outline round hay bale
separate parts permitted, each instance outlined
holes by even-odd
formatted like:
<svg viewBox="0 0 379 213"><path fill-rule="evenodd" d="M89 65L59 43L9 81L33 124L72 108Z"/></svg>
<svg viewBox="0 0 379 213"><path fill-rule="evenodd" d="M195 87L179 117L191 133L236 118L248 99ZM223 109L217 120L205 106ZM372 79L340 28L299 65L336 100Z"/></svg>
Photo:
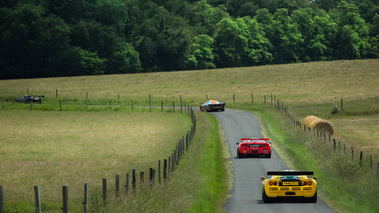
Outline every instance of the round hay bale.
<svg viewBox="0 0 379 213"><path fill-rule="evenodd" d="M326 132L333 136L334 132L334 129L331 123L327 121L312 115L311 115L304 118L301 123L307 126L318 130L322 132Z"/></svg>

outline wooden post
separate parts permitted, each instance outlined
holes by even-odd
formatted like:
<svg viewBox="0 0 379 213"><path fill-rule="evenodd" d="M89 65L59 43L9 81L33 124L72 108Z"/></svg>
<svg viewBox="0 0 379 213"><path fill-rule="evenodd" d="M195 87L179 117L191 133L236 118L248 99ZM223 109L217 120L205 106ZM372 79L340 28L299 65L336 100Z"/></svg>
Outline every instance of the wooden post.
<svg viewBox="0 0 379 213"><path fill-rule="evenodd" d="M149 182L152 183L152 178L153 174L151 173L153 173L153 169L151 168L149 168Z"/></svg>
<svg viewBox="0 0 379 213"><path fill-rule="evenodd" d="M264 95L264 105L266 105L266 95Z"/></svg>
<svg viewBox="0 0 379 213"><path fill-rule="evenodd" d="M56 97L58 97L58 89L56 89Z"/></svg>
<svg viewBox="0 0 379 213"><path fill-rule="evenodd" d="M162 161L158 160L158 177L159 185L161 182L161 162Z"/></svg>
<svg viewBox="0 0 379 213"><path fill-rule="evenodd" d="M84 207L84 213L87 213L88 209L88 183L85 183L84 188L84 202L82 203Z"/></svg>
<svg viewBox="0 0 379 213"><path fill-rule="evenodd" d="M103 178L102 181L102 191L103 195L102 196L104 205L108 204L107 203L107 182L106 178Z"/></svg>
<svg viewBox="0 0 379 213"><path fill-rule="evenodd" d="M119 196L120 188L120 176L121 175L117 174L115 176L115 186L116 196L118 197Z"/></svg>
<svg viewBox="0 0 379 213"><path fill-rule="evenodd" d="M62 207L63 213L67 213L69 212L68 209L69 209L68 202L68 186L67 185L63 186L62 186L63 202L63 209Z"/></svg>
<svg viewBox="0 0 379 213"><path fill-rule="evenodd" d="M182 98L180 94L180 102L181 112L182 114Z"/></svg>
<svg viewBox="0 0 379 213"><path fill-rule="evenodd" d="M207 101L209 100L208 95L206 95Z"/></svg>
<svg viewBox="0 0 379 213"><path fill-rule="evenodd" d="M144 183L144 171L140 171L140 184Z"/></svg>
<svg viewBox="0 0 379 213"><path fill-rule="evenodd" d="M135 169L133 169L132 172L132 182L133 192L135 192L136 188L136 176Z"/></svg>
<svg viewBox="0 0 379 213"><path fill-rule="evenodd" d="M175 101L173 99L173 112L175 112Z"/></svg>
<svg viewBox="0 0 379 213"><path fill-rule="evenodd" d="M333 141L334 151L336 151L336 142L334 138Z"/></svg>
<svg viewBox="0 0 379 213"><path fill-rule="evenodd" d="M360 165L361 166L362 166L363 152L362 150L360 153L360 159L359 157Z"/></svg>
<svg viewBox="0 0 379 213"><path fill-rule="evenodd" d="M254 102L254 98L253 94L251 94L252 102L253 104Z"/></svg>
<svg viewBox="0 0 379 213"><path fill-rule="evenodd" d="M169 156L168 159L168 177L170 175L171 171L171 156Z"/></svg>
<svg viewBox="0 0 379 213"><path fill-rule="evenodd" d="M235 104L235 94L233 92L233 101Z"/></svg>
<svg viewBox="0 0 379 213"><path fill-rule="evenodd" d="M164 159L163 172L163 178L165 182L167 178L167 159Z"/></svg>
<svg viewBox="0 0 379 213"><path fill-rule="evenodd" d="M354 159L354 157L353 152L354 154L353 145L351 148L352 155L352 159Z"/></svg>
<svg viewBox="0 0 379 213"><path fill-rule="evenodd" d="M41 213L41 205L40 194L40 190L39 186L34 186L35 196L35 212L37 213Z"/></svg>
<svg viewBox="0 0 379 213"><path fill-rule="evenodd" d="M340 153L341 146L341 142L339 142L339 151Z"/></svg>
<svg viewBox="0 0 379 213"><path fill-rule="evenodd" d="M4 196L3 187L4 186L0 185L0 213L4 213Z"/></svg>
<svg viewBox="0 0 379 213"><path fill-rule="evenodd" d="M271 92L271 108L273 105L273 97Z"/></svg>

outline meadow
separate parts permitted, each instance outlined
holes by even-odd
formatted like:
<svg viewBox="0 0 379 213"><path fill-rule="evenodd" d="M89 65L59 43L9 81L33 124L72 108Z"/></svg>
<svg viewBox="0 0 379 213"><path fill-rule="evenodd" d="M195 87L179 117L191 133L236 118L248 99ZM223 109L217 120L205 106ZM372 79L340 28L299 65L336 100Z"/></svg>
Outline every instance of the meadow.
<svg viewBox="0 0 379 213"><path fill-rule="evenodd" d="M101 125L99 121L107 120L109 116L122 116L113 120L117 126L124 125L128 121L130 129L135 129L126 137L139 137L134 135L142 131L144 123L141 118L131 119L127 117L134 115L131 109L132 102L135 106L147 106L151 103L155 107L152 114L158 121L171 114L169 112L157 116L161 102L167 107L173 106L173 101L178 108L181 98L184 105L189 105L197 108L201 102L206 102L206 98L227 101L227 108L250 110L260 115L262 124L267 131L276 123L283 126L289 126L284 121L272 118L276 112L271 112L270 102L271 95L277 100L283 101L289 112L292 116L301 121L306 115L314 115L330 121L333 125L335 132L334 137L337 141L341 141L349 147L354 146L356 150L363 150L365 158L372 154L375 163L379 161L379 135L378 131L379 115L379 60L375 60L361 60L320 62L208 70L132 74L124 75L90 76L59 78L4 80L0 81L0 96L4 107L0 113L1 123L11 123L12 117L19 117L19 123L14 123L12 128L6 129L4 124L1 129L2 136L11 133L15 135L21 132L30 133L30 128L40 133L33 136L41 139L43 134L27 123L45 125L38 118L49 120L64 113L68 113L68 118L84 119L90 114L88 123ZM281 140L284 136L278 133L287 132L291 136L290 140L300 140L293 130L276 127L271 134L277 141L278 149L283 148L283 157L288 152L289 164L292 158L296 158ZM24 95L28 92L32 95L45 95L42 105L35 104L32 111L29 105L11 103L12 99L18 96ZM69 129L86 131L86 125L71 126L71 122L67 121L60 130ZM156 133L161 137L166 136L166 140L176 144L177 137L167 133ZM178 125L173 125L169 122L161 128L173 128L172 131L182 132L188 125L179 130L175 130ZM118 129L108 122L109 132L99 133L103 137L112 136L112 128ZM336 105L341 110L341 97L343 101L343 109L334 115L330 113ZM203 141L211 131L205 127L205 132L198 141ZM21 122L24 114L32 116L28 122ZM44 128L50 129L59 128L48 122ZM80 139L86 141L74 130L71 134ZM311 142L306 144L304 150L314 148ZM338 162L338 158L333 161L323 164L323 167ZM58 112L60 100L65 112ZM29 136L21 134L20 139L26 141ZM356 164L349 166L347 170L354 170ZM263 105L265 94L267 99L267 105ZM54 132L51 137L58 133L58 130L48 130ZM133 162L141 156L136 156L131 158ZM133 110L144 113L142 109L137 108ZM121 139L127 135L113 136ZM128 152L134 152L133 147L129 147ZM345 210L349 209L349 205L343 204ZM329 196L335 196L326 192L325 199ZM151 115L145 111L145 119ZM23 148L20 143L14 147ZM90 109L86 109L86 104L90 104ZM39 155L44 153L36 149ZM184 206L191 206L191 201ZM7 153L2 151L1 157ZM2 140L3 145L8 140ZM33 146L26 148L34 150ZM295 165L299 168L305 165ZM205 117L202 122L207 122ZM62 141L67 140L62 136ZM66 159L71 159L69 154ZM324 176L329 172L324 171ZM1 160L1 166L5 165ZM142 157L142 161L147 160ZM116 164L111 161L111 165Z"/></svg>

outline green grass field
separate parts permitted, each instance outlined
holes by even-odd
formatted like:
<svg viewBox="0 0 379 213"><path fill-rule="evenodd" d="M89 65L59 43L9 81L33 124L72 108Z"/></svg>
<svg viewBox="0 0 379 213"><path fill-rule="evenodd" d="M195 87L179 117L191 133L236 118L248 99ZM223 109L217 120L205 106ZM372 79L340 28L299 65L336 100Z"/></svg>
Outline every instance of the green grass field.
<svg viewBox="0 0 379 213"><path fill-rule="evenodd" d="M276 115L270 112L271 93L276 100L283 101L291 115L301 121L306 115L315 115L331 122L334 127L336 140L365 153L365 159L372 154L374 163L379 161L379 135L378 131L379 115L379 60L354 60L348 61L321 62L208 70L118 75L36 79L4 80L0 81L0 95L4 108L0 112L0 120L4 125L0 129L2 137L8 139L0 141L1 145L11 151L1 151L0 160L1 172L5 167L5 161L10 153L30 160L34 156L49 156L49 161L67 159L61 166L67 166L68 176L81 169L78 165L88 157L79 144L75 144L76 151L66 155L61 154L68 151L67 147L62 146L62 142L79 141L88 143L96 136L104 140L109 137L115 140L126 137L138 138L145 127L145 119L160 125L160 121L175 114L171 108L174 101L177 113L182 98L183 105L198 107L201 102L205 102L207 98L226 101L228 108L251 110L259 114ZM28 104L13 104L12 99L28 92L32 95L45 95L42 105L33 104L33 111ZM40 160L31 165L26 164L20 175L27 176L30 180L47 178L47 182L52 182L52 175L35 175L29 167L33 166L40 167L44 164L44 160ZM111 156L120 152L116 144L114 149L103 155L111 161L103 164L96 164L109 176L117 171L106 169L108 165L118 165ZM168 121L161 125L166 129L171 128L173 132L187 131L189 123L183 126ZM164 143L175 143L180 136L164 133L157 133L154 138L162 136ZM119 153L124 159L120 161L149 161L143 156ZM357 199L349 204L334 200L335 205L341 206L342 211L349 209L354 212L359 212L350 207L363 199ZM195 198L182 202L177 212L181 212L198 202ZM278 138L278 148L283 147L283 156L287 153L289 159L296 158ZM117 135L121 125L133 131L127 135ZM36 141L44 139L48 134L58 145L45 141L43 146ZM5 186L7 182L20 181L16 178L10 178L11 174L7 173L6 183L0 178L0 184ZM340 109L342 97L344 110L332 115L331 111L337 104ZM273 137L283 131L293 132L289 129L281 130L278 126L270 132ZM45 154L50 147L59 147L58 154ZM151 112L146 108L137 108L137 106L149 106L149 94L154 107ZM63 181L56 183L51 190L59 191L61 185L67 183ZM95 134L88 129L104 127L107 131L99 131ZM325 198L338 196L325 189ZM198 141L205 141L209 137L205 132ZM169 202L162 202L161 209L173 204ZM294 130L291 138L286 140L298 140ZM62 169L52 168L53 172L61 174ZM355 163L347 167L349 171L354 171ZM164 113L160 113L161 102L165 105ZM120 170L132 169L127 163L118 166L128 166ZM131 145L126 152L135 153L134 149ZM370 194L361 193L359 197L367 198ZM86 132L91 135L84 138L80 132ZM99 143L97 149L101 150L106 145ZM32 183L28 183L28 190L32 193ZM63 112L59 112L59 101L61 101ZM320 170L325 176L331 171ZM324 164L333 166L336 160ZM266 94L267 105L262 105ZM91 161L102 161L101 156ZM307 143L306 149L315 148ZM265 127L269 133L271 124ZM339 181L342 175L331 181ZM280 122L276 119L271 119L273 123ZM312 162L313 156L305 161ZM24 200L22 196L14 199ZM131 106L133 101L134 106L133 113ZM199 172L196 168L190 172ZM70 131L66 136L63 131ZM198 187L205 183L200 181ZM76 159L78 163L70 163ZM369 184L370 180L362 180ZM98 183L102 177L100 173ZM135 209L147 208L143 206ZM150 118L151 114L157 117ZM211 134L210 128L206 130ZM44 132L40 127L45 127ZM300 168L304 165L296 165ZM345 196L351 200L351 196ZM196 195L191 193L190 197ZM33 134L31 138L28 134ZM77 184L82 184L85 180Z"/></svg>

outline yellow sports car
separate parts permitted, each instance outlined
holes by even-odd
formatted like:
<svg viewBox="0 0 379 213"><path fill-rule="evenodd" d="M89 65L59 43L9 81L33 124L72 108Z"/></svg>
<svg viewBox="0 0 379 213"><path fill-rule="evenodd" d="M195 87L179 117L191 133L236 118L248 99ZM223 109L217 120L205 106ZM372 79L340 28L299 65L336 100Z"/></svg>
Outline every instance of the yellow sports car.
<svg viewBox="0 0 379 213"><path fill-rule="evenodd" d="M317 203L317 178L315 177L310 178L306 175L314 175L314 171L301 171L285 170L283 171L268 171L266 176L271 176L271 178L260 177L260 179L262 182L262 198L265 203L269 203L275 201L276 198L304 198L306 202Z"/></svg>

